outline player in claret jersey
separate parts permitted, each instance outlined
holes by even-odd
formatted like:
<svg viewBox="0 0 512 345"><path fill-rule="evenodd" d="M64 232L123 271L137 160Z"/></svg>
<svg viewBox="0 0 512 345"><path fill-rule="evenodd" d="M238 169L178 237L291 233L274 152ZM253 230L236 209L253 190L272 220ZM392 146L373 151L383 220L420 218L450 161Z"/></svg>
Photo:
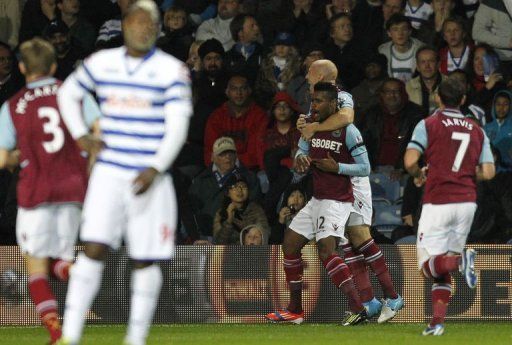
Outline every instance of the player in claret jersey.
<svg viewBox="0 0 512 345"><path fill-rule="evenodd" d="M81 155L78 147L61 120L57 104L56 97L60 82L51 77L56 69L56 59L54 49L51 44L41 39L36 38L22 44L20 48L21 57L20 70L25 76L27 85L3 105L0 111L0 169L6 166L9 156L9 151L17 147L20 151L21 172L17 188L18 210L16 233L18 243L25 256L29 280L28 286L31 298L44 325L49 331L52 344L60 337L61 333L56 301L48 282L49 274L60 280L67 280L69 267L74 255L73 248L79 228L81 208L87 184L87 161ZM89 124L99 115L99 110L91 97L84 100L84 110L89 116Z"/></svg>
<svg viewBox="0 0 512 345"><path fill-rule="evenodd" d="M348 267L336 251L339 240L344 237L345 226L352 210L353 195L350 176L368 176L370 169L366 149L362 143L361 135L355 126L350 125L345 128L331 132L317 132L309 143L301 139L299 143L299 151L296 157L296 169L303 173L311 164L313 176L313 197L303 209L296 215L285 234L283 246L285 275L290 291L290 302L287 309L280 310L266 315L267 319L276 322L289 322L300 324L304 317L301 300L303 267L301 256L301 250L310 240L315 239L317 243L319 256L333 283L347 296L351 312L343 321L342 325L355 325L367 319L367 312L362 304ZM320 82L315 85L312 101L312 110L321 122L336 112L337 107L338 89L331 83Z"/></svg>
<svg viewBox="0 0 512 345"><path fill-rule="evenodd" d="M476 208L476 180L486 180L494 178L495 168L488 138L476 122L464 117L459 108L465 101L465 87L452 77L440 83L437 99L440 108L433 115L418 123L415 129L404 158L405 167L418 183L426 182L423 200L423 206L418 231L417 247L419 268L425 276L434 280L432 288L433 318L422 335L442 335L444 331L444 321L451 292L451 273L460 270L470 288L475 288L478 280L474 270L474 263L476 252L472 249L464 249ZM426 167L421 169L417 162L423 154Z"/></svg>

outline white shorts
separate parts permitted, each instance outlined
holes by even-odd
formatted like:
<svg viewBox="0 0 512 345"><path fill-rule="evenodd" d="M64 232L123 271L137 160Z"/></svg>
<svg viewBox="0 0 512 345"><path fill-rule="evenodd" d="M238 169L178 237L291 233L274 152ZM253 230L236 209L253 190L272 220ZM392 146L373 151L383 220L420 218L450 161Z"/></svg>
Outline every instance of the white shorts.
<svg viewBox="0 0 512 345"><path fill-rule="evenodd" d="M76 241L80 224L81 206L77 204L49 204L30 209L19 207L17 215L16 234L18 243L22 252L27 255L37 258L60 258L68 261L72 261L74 257L74 245Z"/></svg>
<svg viewBox="0 0 512 345"><path fill-rule="evenodd" d="M423 263L433 256L440 255L450 252L457 253L461 253L466 243L466 240L469 233L477 206L472 202L456 203L438 205L428 204L424 204L419 222L417 244L418 267L421 269Z"/></svg>
<svg viewBox="0 0 512 345"><path fill-rule="evenodd" d="M109 167L97 165L91 174L83 212L83 223L80 235L80 239L84 242L91 242L105 244L114 249L119 248L123 238L127 246L129 256L133 259L140 260L152 260L169 259L174 255L174 237L177 219L177 206L172 181L169 175L158 175L149 189L141 195L137 196L133 193L132 183L134 178L124 177Z"/></svg>
<svg viewBox="0 0 512 345"><path fill-rule="evenodd" d="M298 213L293 219L289 227L293 231L305 237L309 240L315 239L317 241L330 236L336 237L344 239L344 235L345 225L352 210L352 203L324 199L320 200L312 198Z"/></svg>
<svg viewBox="0 0 512 345"><path fill-rule="evenodd" d="M353 212L350 214L347 226L367 225L370 226L372 222L372 197L370 183L368 177L351 177L354 198L353 207Z"/></svg>

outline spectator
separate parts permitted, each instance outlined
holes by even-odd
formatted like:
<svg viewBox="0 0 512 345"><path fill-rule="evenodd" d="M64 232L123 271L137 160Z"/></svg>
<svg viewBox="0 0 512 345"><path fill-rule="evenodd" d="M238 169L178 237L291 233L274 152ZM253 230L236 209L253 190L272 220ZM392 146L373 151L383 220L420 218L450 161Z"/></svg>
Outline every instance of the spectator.
<svg viewBox="0 0 512 345"><path fill-rule="evenodd" d="M286 90L289 83L294 77L300 73L300 57L296 48L293 46L294 42L292 35L286 32L281 32L276 37L274 41L274 45L272 50L262 62L260 72L257 79L255 88L258 100L267 108L268 102L267 100L272 98L276 92Z"/></svg>
<svg viewBox="0 0 512 345"><path fill-rule="evenodd" d="M463 70L470 70L471 63L470 62L470 58L472 54L473 45L469 43L469 38L465 28L464 22L458 17L451 17L446 19L443 25L443 37L446 44L446 47L440 49L439 53L440 61L440 72L446 75L450 72L458 69Z"/></svg>
<svg viewBox="0 0 512 345"><path fill-rule="evenodd" d="M164 51L185 62L187 59L190 46L194 40L193 37L193 27L188 21L188 17L186 12L183 8L176 6L172 6L165 11L163 22L163 36L160 37L157 42L157 46Z"/></svg>
<svg viewBox="0 0 512 345"><path fill-rule="evenodd" d="M229 51L235 43L230 30L230 24L233 19L239 12L240 0L219 0L217 8L217 17L204 21L198 28L196 34L196 39L206 41L207 39L214 38L219 40L222 44L225 51Z"/></svg>
<svg viewBox="0 0 512 345"><path fill-rule="evenodd" d="M212 147L215 140L220 137L225 136L232 137L236 144L238 156L241 162L249 169L257 169L259 165L258 156L257 154L258 150L257 146L264 134L268 122L267 117L263 109L258 106L251 98L251 88L246 77L239 74L235 74L229 79L226 91L228 101L223 104L212 113L208 119L206 124L204 144L204 161L206 166L210 163L212 155Z"/></svg>
<svg viewBox="0 0 512 345"><path fill-rule="evenodd" d="M247 75L251 83L255 82L263 56L263 47L260 43L261 39L261 33L256 19L252 16L244 14L238 14L230 24L230 28L233 39L236 43L226 54L226 68L230 71L241 72Z"/></svg>
<svg viewBox="0 0 512 345"><path fill-rule="evenodd" d="M426 44L436 47L437 49L441 48L442 41L443 27L445 20L453 15L453 11L455 4L453 0L433 0L432 3L433 14L428 18L427 22L423 24L419 30L417 31L415 36L421 41Z"/></svg>
<svg viewBox="0 0 512 345"><path fill-rule="evenodd" d="M309 110L310 100L309 85L305 76L313 62L324 58L323 45L318 42L308 42L303 45L302 55L303 61L301 67L300 73L290 80L286 89L286 91L297 103L301 112L306 114Z"/></svg>
<svg viewBox="0 0 512 345"><path fill-rule="evenodd" d="M24 85L24 81L19 72L15 58L15 56L9 45L3 42L0 42L0 106L6 100L16 93Z"/></svg>
<svg viewBox="0 0 512 345"><path fill-rule="evenodd" d="M499 158L497 164L497 174L505 172L512 175L512 109L511 105L512 101L512 92L506 90L502 90L497 92L494 98L493 105L491 109L491 113L493 121L489 123L485 126L485 131L491 141L491 145L495 148L498 153Z"/></svg>
<svg viewBox="0 0 512 345"><path fill-rule="evenodd" d="M378 100L377 93L387 75L387 61L385 56L381 54L374 54L367 59L364 71L365 79L351 91L354 100L355 112L357 114L363 114L367 112L369 108L377 104Z"/></svg>
<svg viewBox="0 0 512 345"><path fill-rule="evenodd" d="M226 75L223 62L224 56L224 50L221 43L215 39L210 39L201 44L198 52L202 66L199 73L195 77L193 81L193 93L194 115L191 120L187 142L184 147L176 164L178 166L190 165L201 166L209 165L204 163L204 136L207 120L214 110L223 104L226 99L226 90L228 78Z"/></svg>
<svg viewBox="0 0 512 345"><path fill-rule="evenodd" d="M264 245L268 244L268 232L266 233L264 227L258 224L252 224L243 228L240 232L240 245Z"/></svg>
<svg viewBox="0 0 512 345"><path fill-rule="evenodd" d="M421 107L409 101L405 89L403 82L395 78L388 78L383 83L379 93L379 104L371 108L362 120L362 133L368 152L372 168L376 170L382 169L387 166L391 171L390 177L393 179L400 179L403 171L403 159L405 151L417 123L426 116Z"/></svg>
<svg viewBox="0 0 512 345"><path fill-rule="evenodd" d="M277 208L279 210L276 215L276 206L268 214L274 215L270 218L272 225L270 240L270 244L282 244L284 237L284 233L287 228L296 214L305 206L309 199L306 189L307 179L301 182L301 183L289 185L285 191L280 195L281 199L280 204Z"/></svg>
<svg viewBox="0 0 512 345"><path fill-rule="evenodd" d="M191 72L191 76L193 80L196 78L201 70L202 64L198 51L200 46L203 42L204 41L193 41L189 48L188 55L186 62L186 63L189 68Z"/></svg>
<svg viewBox="0 0 512 345"><path fill-rule="evenodd" d="M414 30L419 30L422 24L426 23L428 18L430 17L433 12L432 7L429 2L428 4L422 0L407 0L406 2L404 15L409 19Z"/></svg>
<svg viewBox="0 0 512 345"><path fill-rule="evenodd" d="M43 31L43 37L51 43L55 50L57 58L57 70L54 76L60 80L65 80L75 69L85 56L81 49L72 45L69 29L63 21L58 19L51 22Z"/></svg>
<svg viewBox="0 0 512 345"><path fill-rule="evenodd" d="M221 207L217 211L215 215L213 227L213 234L214 244L223 244L223 245L240 243L241 234L241 230L247 226L253 224L260 224L264 230L266 238L269 232L268 222L264 210L259 204L249 199L249 186L242 176L232 175L226 182L224 191L225 193Z"/></svg>
<svg viewBox="0 0 512 345"><path fill-rule="evenodd" d="M233 139L226 137L221 137L215 141L213 146L212 163L194 178L188 192L188 196L190 205L190 209L196 221L197 229L186 229L190 233L199 233L201 239L212 239L212 235L213 221L216 211L221 207L225 192L225 187L226 181L234 175L240 175L245 179L249 188L249 195L251 200L257 200L261 198L261 192L258 180L255 174L246 169L239 161L237 156L236 147Z"/></svg>
<svg viewBox="0 0 512 345"><path fill-rule="evenodd" d="M117 4L120 11L120 15L116 16L115 18L109 19L103 23L99 30L99 33L96 42L96 49L98 50L106 48L110 48L117 47L123 45L123 37L122 33L121 20L124 16L127 11L130 7L136 0L117 0Z"/></svg>
<svg viewBox="0 0 512 345"><path fill-rule="evenodd" d="M326 24L324 11L318 0L295 0L291 1L282 1L282 8L281 8L279 21L275 26L277 32L289 32L296 40L298 47L302 49L302 44L309 42L325 42L326 36Z"/></svg>
<svg viewBox="0 0 512 345"><path fill-rule="evenodd" d="M415 57L416 51L424 44L411 36L412 27L408 18L399 14L395 14L386 22L386 29L391 40L392 41L379 45L378 52L386 56L388 63L388 76L399 79L405 83L412 79L412 76L416 68Z"/></svg>
<svg viewBox="0 0 512 345"><path fill-rule="evenodd" d="M16 47L18 45L19 35L19 31L21 23L22 7L22 2L18 0L3 0L0 4L0 41L5 42L12 47Z"/></svg>
<svg viewBox="0 0 512 345"><path fill-rule="evenodd" d="M511 35L512 29L512 4L510 1L496 0L482 0L480 5L475 15L472 33L473 39L479 43L485 43L494 48L502 63L502 68L505 75L508 76L512 75L512 39Z"/></svg>
<svg viewBox="0 0 512 345"><path fill-rule="evenodd" d="M57 9L55 0L27 0L23 9L19 34L19 44L34 37L40 35L44 28L52 21L56 19L57 15Z"/></svg>
<svg viewBox="0 0 512 345"><path fill-rule="evenodd" d="M70 35L72 44L83 52L88 54L93 52L97 33L93 25L80 15L80 0L55 0L60 13L60 18L66 25L69 29L69 35Z"/></svg>
<svg viewBox="0 0 512 345"><path fill-rule="evenodd" d="M357 41L353 40L353 32L352 21L349 15L343 13L334 15L329 21L330 33L330 39L325 49L326 58L334 62L339 72L340 81L344 89L350 90L356 86L362 81L364 73L362 69L361 62L365 56L364 52L360 49Z"/></svg>
<svg viewBox="0 0 512 345"><path fill-rule="evenodd" d="M434 47L424 46L419 49L416 54L416 68L418 72L418 76L410 80L406 85L406 90L410 101L422 107L423 113L430 114L437 108L435 97L439 85L444 77L439 71L439 61L437 51Z"/></svg>

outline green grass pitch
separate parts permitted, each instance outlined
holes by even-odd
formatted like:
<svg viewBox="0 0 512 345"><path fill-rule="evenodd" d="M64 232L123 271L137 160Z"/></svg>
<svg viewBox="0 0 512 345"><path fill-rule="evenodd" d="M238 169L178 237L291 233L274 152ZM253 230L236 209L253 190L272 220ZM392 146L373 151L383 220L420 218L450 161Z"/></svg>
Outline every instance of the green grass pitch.
<svg viewBox="0 0 512 345"><path fill-rule="evenodd" d="M401 324L393 323L381 325L373 324L351 327L343 327L331 324L275 325L271 324L259 325L240 325L236 324L222 325L217 324L173 325L156 325L152 327L147 345L167 344L180 345L252 344L259 345L267 344L288 345L316 344L321 345L335 344L340 345L411 345L434 344L450 345L454 344L467 345L512 345L512 323L450 323L446 324L445 334L440 337L422 337L420 334L425 325L421 324ZM0 331L0 345L19 345L46 344L47 336L44 330L40 327L2 327ZM125 326L90 326L86 328L82 345L109 345L122 344Z"/></svg>

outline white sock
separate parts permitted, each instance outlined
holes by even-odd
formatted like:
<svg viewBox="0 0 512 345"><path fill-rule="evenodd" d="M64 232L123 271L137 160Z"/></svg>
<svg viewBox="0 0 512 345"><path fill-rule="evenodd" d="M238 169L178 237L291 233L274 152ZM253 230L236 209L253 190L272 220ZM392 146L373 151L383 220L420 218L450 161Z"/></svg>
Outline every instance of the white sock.
<svg viewBox="0 0 512 345"><path fill-rule="evenodd" d="M161 270L158 265L152 265L142 269L135 269L132 271L131 290L131 301L130 314L127 335L125 341L131 345L144 345L147 337L157 304L163 280Z"/></svg>
<svg viewBox="0 0 512 345"><path fill-rule="evenodd" d="M91 259L81 252L76 262L71 268L70 273L70 278L67 292L63 328L63 338L73 343L78 343L81 337L85 320L85 316L93 301L98 291L101 284L101 280L104 267L104 262Z"/></svg>

